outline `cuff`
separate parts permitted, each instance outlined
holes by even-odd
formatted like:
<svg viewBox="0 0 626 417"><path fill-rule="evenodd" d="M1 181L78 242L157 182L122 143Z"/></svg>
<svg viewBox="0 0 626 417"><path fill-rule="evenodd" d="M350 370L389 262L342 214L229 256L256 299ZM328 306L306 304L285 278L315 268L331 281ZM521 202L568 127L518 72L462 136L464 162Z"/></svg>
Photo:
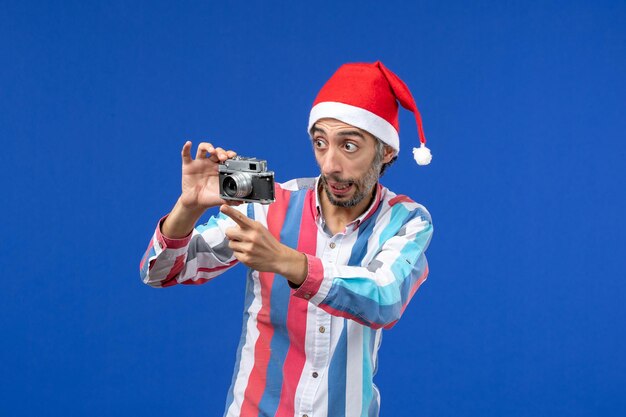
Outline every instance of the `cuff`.
<svg viewBox="0 0 626 417"><path fill-rule="evenodd" d="M160 219L158 223L155 234L156 234L156 238L162 250L167 248L172 249L178 249L187 246L190 242L193 231L189 233L186 237L176 239L172 238L169 238L162 234L161 229L163 222L167 218L169 214Z"/></svg>
<svg viewBox="0 0 626 417"><path fill-rule="evenodd" d="M308 270L307 276L303 282L295 291L293 295L308 300L314 297L317 293L320 287L324 277L324 269L322 263L322 261L318 258L305 253L307 258Z"/></svg>

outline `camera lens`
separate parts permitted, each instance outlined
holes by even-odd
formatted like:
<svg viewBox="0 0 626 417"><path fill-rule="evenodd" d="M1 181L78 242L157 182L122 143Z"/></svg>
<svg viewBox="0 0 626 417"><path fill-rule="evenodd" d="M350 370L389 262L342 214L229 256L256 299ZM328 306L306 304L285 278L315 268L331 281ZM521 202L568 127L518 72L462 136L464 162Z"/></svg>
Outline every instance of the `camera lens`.
<svg viewBox="0 0 626 417"><path fill-rule="evenodd" d="M243 173L237 172L232 174L225 177L222 184L224 192L230 197L235 198L242 198L247 196L251 193L252 189L252 183L250 175Z"/></svg>

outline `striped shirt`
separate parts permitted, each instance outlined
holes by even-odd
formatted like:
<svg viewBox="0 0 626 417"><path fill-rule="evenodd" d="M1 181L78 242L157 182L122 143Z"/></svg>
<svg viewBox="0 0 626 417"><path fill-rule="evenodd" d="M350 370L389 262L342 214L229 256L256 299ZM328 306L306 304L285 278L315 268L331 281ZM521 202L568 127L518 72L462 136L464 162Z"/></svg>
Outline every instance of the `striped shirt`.
<svg viewBox="0 0 626 417"><path fill-rule="evenodd" d="M263 225L281 242L307 255L308 275L300 287L293 289L285 277L248 269L242 331L231 385L228 394L224 416L258 417L263 416L318 417L379 416L380 394L372 381L377 369L377 357L383 329L392 327L401 316L413 295L427 277L428 267L425 255L433 230L430 216L426 209L405 196L395 194L379 184L372 204L359 218L348 224L343 232L332 235L325 225L318 196L316 178L292 180L276 186L276 202L270 205L246 204L236 208ZM224 230L235 225L234 221L220 213L182 239L170 239L162 235L158 225L140 265L142 280L153 287L165 287L177 284L203 284L238 263L229 247Z"/></svg>

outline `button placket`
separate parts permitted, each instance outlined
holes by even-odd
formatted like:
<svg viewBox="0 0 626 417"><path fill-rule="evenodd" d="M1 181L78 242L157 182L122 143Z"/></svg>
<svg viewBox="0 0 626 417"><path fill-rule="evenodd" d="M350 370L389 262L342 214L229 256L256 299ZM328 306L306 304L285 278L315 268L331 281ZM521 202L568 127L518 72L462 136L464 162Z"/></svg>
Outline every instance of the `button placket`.
<svg viewBox="0 0 626 417"><path fill-rule="evenodd" d="M329 263L335 264L339 256L340 250L341 237L336 237L326 243L326 249L323 254L322 258Z"/></svg>
<svg viewBox="0 0 626 417"><path fill-rule="evenodd" d="M314 348L308 364L308 380L305 384L298 410L298 416L312 416L313 407L313 403L320 384L324 378L323 373L328 367L330 352L331 320L330 316L319 308L316 313L314 336ZM342 236L334 237L318 242L318 253L323 262L332 264L336 262L339 257Z"/></svg>
<svg viewBox="0 0 626 417"><path fill-rule="evenodd" d="M316 322L317 328L314 339L314 350L311 358L309 372L310 377L304 389L299 409L301 413L307 413L311 415L315 395L323 378L321 378L321 370L326 369L329 361L330 351L330 341L331 319L323 310L319 309L316 313Z"/></svg>

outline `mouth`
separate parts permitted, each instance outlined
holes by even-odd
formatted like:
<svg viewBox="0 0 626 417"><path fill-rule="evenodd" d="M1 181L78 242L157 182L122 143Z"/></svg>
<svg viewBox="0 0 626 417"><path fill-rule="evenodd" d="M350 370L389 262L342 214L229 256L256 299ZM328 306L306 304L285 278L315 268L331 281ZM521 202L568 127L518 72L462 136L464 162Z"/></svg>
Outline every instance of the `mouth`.
<svg viewBox="0 0 626 417"><path fill-rule="evenodd" d="M352 189L355 185L351 182L340 182L342 183L336 182L327 182L328 187L329 189L334 195L341 196L348 194Z"/></svg>

